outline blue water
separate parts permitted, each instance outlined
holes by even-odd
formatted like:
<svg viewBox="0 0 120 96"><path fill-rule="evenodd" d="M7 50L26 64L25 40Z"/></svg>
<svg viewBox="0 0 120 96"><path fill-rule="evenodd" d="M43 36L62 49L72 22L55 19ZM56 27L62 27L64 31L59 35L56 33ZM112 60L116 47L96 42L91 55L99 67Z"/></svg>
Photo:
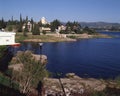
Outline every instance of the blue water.
<svg viewBox="0 0 120 96"><path fill-rule="evenodd" d="M44 43L42 49L42 53L48 56L48 62L47 66L46 66L48 70L54 73L62 73L63 77L65 73L74 73L82 77L87 77L102 78L106 79L110 78L114 78L120 75L120 33L118 32L103 32L101 33L113 35L115 36L115 38L103 39L104 38L98 39L91 39L79 40L76 42L68 42L50 43ZM36 43L23 43L19 50L32 50L34 53L39 54L40 54L40 52L39 45Z"/></svg>

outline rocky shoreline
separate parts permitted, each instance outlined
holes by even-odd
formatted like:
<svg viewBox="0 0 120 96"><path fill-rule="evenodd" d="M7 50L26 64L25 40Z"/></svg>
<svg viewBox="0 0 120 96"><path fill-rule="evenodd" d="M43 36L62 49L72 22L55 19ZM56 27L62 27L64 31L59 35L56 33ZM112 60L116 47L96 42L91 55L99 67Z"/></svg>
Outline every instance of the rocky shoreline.
<svg viewBox="0 0 120 96"><path fill-rule="evenodd" d="M66 94L65 96L75 96L72 94L82 94L89 93L93 91L103 91L106 87L106 85L104 81L99 80L92 78L87 78L89 79L82 78L78 76L73 73L68 73L65 78L61 78L57 79L53 78L45 78L44 82L45 82L44 88L45 86L45 92L46 96L56 96L56 93L59 96L64 96L64 94Z"/></svg>
<svg viewBox="0 0 120 96"><path fill-rule="evenodd" d="M65 78L57 78L59 79L51 78L45 78L44 80L45 96L92 96L89 94L92 94L94 92L100 92L106 89L107 87L112 88L116 88L117 84L113 82L108 82L104 80L100 79L90 78L82 78L78 76L73 73L68 73ZM118 89L120 90L120 86ZM88 95L85 95L86 94Z"/></svg>

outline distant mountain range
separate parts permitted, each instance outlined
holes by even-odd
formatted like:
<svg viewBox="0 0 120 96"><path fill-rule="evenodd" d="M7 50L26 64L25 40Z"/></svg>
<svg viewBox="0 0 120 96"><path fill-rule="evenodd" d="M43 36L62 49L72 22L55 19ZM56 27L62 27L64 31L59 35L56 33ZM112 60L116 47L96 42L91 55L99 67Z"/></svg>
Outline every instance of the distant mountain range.
<svg viewBox="0 0 120 96"><path fill-rule="evenodd" d="M80 22L81 26L83 27L88 26L90 28L100 28L109 29L113 27L116 28L120 29L120 23L114 23L100 22Z"/></svg>

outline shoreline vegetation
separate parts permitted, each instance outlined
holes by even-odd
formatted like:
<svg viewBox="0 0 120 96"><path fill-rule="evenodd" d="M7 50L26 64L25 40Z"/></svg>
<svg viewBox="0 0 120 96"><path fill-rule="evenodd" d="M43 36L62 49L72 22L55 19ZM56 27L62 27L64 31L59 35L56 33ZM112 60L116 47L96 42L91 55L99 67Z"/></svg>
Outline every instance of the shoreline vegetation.
<svg viewBox="0 0 120 96"><path fill-rule="evenodd" d="M85 39L98 38L112 38L112 37L108 35L102 34L99 33L90 35L85 33L81 34L53 34L39 35L33 35L30 33L27 34L27 36L23 36L23 34L21 33L17 33L16 36L16 41L19 42L61 42L72 41L76 41L81 39Z"/></svg>

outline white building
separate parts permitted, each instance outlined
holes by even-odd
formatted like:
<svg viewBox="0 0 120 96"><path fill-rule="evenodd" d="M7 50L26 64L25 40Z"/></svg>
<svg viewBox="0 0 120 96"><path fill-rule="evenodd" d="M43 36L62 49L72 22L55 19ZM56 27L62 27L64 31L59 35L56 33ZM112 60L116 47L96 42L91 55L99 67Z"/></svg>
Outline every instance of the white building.
<svg viewBox="0 0 120 96"><path fill-rule="evenodd" d="M44 31L49 32L52 30L48 27L42 27L41 26L40 31Z"/></svg>
<svg viewBox="0 0 120 96"><path fill-rule="evenodd" d="M45 24L49 24L46 19L45 17L42 17L40 21L41 23L45 25Z"/></svg>
<svg viewBox="0 0 120 96"><path fill-rule="evenodd" d="M19 43L15 43L15 34L17 33L13 32L1 32L0 30L0 46L3 45L19 45Z"/></svg>
<svg viewBox="0 0 120 96"><path fill-rule="evenodd" d="M40 22L42 25L46 25L46 24L50 25L50 24L46 19L45 17L42 17L40 21ZM40 31L44 31L49 32L51 31L51 28L49 27L42 26L44 27L40 27Z"/></svg>
<svg viewBox="0 0 120 96"><path fill-rule="evenodd" d="M30 21L28 21L27 24L28 31L31 32L32 28L32 25ZM22 28L24 30L26 25L25 23Z"/></svg>
<svg viewBox="0 0 120 96"><path fill-rule="evenodd" d="M62 25L60 25L59 27L58 25L58 30L61 31L62 30L66 30L66 26Z"/></svg>

